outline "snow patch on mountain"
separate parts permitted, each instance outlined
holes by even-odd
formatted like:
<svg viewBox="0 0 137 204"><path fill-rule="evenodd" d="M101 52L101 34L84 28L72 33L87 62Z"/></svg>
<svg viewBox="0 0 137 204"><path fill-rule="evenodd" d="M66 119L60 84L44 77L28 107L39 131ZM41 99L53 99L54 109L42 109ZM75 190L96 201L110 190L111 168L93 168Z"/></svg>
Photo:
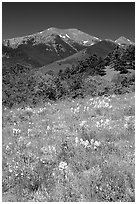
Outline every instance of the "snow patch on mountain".
<svg viewBox="0 0 137 204"><path fill-rule="evenodd" d="M88 43L87 39L86 41L83 41L84 44Z"/></svg>
<svg viewBox="0 0 137 204"><path fill-rule="evenodd" d="M100 41L102 41L97 37L93 37L96 39Z"/></svg>
<svg viewBox="0 0 137 204"><path fill-rule="evenodd" d="M60 34L59 36L62 38L66 38L64 35Z"/></svg>
<svg viewBox="0 0 137 204"><path fill-rule="evenodd" d="M70 38L68 34L65 35L69 38Z"/></svg>
<svg viewBox="0 0 137 204"><path fill-rule="evenodd" d="M64 35L62 34L59 35L60 37L65 39L66 37L69 38L71 37L67 34Z"/></svg>

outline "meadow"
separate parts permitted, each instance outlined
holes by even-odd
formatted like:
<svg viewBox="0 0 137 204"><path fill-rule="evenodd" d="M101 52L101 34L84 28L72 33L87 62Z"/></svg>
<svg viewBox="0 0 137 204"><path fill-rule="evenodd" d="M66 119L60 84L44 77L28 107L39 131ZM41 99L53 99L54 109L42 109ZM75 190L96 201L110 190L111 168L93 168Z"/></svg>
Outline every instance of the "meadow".
<svg viewBox="0 0 137 204"><path fill-rule="evenodd" d="M56 102L47 102L36 107L14 108L3 108L2 154L3 158L2 187L3 201L22 202L114 202L135 202L135 96L133 92L121 95L116 95L92 97L86 97L82 99L68 99Z"/></svg>

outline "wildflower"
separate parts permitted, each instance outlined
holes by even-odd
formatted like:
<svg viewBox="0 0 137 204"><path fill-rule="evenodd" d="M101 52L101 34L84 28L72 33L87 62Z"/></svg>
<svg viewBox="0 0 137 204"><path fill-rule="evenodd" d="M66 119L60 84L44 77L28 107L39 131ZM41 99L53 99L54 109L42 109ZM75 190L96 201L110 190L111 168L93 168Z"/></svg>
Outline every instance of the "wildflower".
<svg viewBox="0 0 137 204"><path fill-rule="evenodd" d="M33 129L28 129L28 137L29 135L32 130Z"/></svg>
<svg viewBox="0 0 137 204"><path fill-rule="evenodd" d="M62 161L61 161L59 165L59 170L65 170L67 167L67 163Z"/></svg>
<svg viewBox="0 0 137 204"><path fill-rule="evenodd" d="M73 112L73 107L71 107L71 112Z"/></svg>
<svg viewBox="0 0 137 204"><path fill-rule="evenodd" d="M84 141L81 137L80 140L80 144L82 144L85 148L89 146L89 141L87 140Z"/></svg>
<svg viewBox="0 0 137 204"><path fill-rule="evenodd" d="M76 145L77 145L79 141L78 137L76 137L75 140Z"/></svg>
<svg viewBox="0 0 137 204"><path fill-rule="evenodd" d="M96 124L97 127L101 126L100 125L99 121L97 121Z"/></svg>
<svg viewBox="0 0 137 204"><path fill-rule="evenodd" d="M109 123L109 119L106 119L105 123L108 124Z"/></svg>
<svg viewBox="0 0 137 204"><path fill-rule="evenodd" d="M127 123L123 125L125 126L123 127L128 128L128 124Z"/></svg>
<svg viewBox="0 0 137 204"><path fill-rule="evenodd" d="M102 120L101 118L100 123L103 123L103 119Z"/></svg>
<svg viewBox="0 0 137 204"><path fill-rule="evenodd" d="M10 174L13 170L11 169L9 169Z"/></svg>
<svg viewBox="0 0 137 204"><path fill-rule="evenodd" d="M16 135L20 133L21 131L22 130L18 129L13 128L13 134Z"/></svg>
<svg viewBox="0 0 137 204"><path fill-rule="evenodd" d="M47 129L48 130L50 130L50 126L48 124Z"/></svg>
<svg viewBox="0 0 137 204"><path fill-rule="evenodd" d="M89 144L89 141L87 140L85 142L84 140L84 145L86 148Z"/></svg>
<svg viewBox="0 0 137 204"><path fill-rule="evenodd" d="M32 108L28 107L26 107L25 110L28 111L26 110L31 111L32 111Z"/></svg>
<svg viewBox="0 0 137 204"><path fill-rule="evenodd" d="M56 152L56 150L55 146L52 146L52 150Z"/></svg>
<svg viewBox="0 0 137 204"><path fill-rule="evenodd" d="M94 146L99 147L101 144L101 142L99 141L95 141L94 144Z"/></svg>
<svg viewBox="0 0 137 204"><path fill-rule="evenodd" d="M80 124L80 126L82 126L88 122L86 121L82 121Z"/></svg>
<svg viewBox="0 0 137 204"><path fill-rule="evenodd" d="M10 149L9 145L6 145L6 150L10 150Z"/></svg>
<svg viewBox="0 0 137 204"><path fill-rule="evenodd" d="M90 143L93 144L94 143L94 139L91 139Z"/></svg>
<svg viewBox="0 0 137 204"><path fill-rule="evenodd" d="M29 147L31 144L31 142L28 142L26 145L26 147Z"/></svg>
<svg viewBox="0 0 137 204"><path fill-rule="evenodd" d="M81 137L80 139L80 143L82 144L83 143L83 139Z"/></svg>

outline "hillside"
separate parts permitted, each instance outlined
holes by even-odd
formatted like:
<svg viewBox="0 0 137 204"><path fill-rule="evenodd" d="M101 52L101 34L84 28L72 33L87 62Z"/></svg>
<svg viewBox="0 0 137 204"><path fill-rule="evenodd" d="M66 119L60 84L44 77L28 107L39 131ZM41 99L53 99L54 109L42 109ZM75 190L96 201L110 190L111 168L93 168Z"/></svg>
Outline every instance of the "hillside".
<svg viewBox="0 0 137 204"><path fill-rule="evenodd" d="M106 56L116 48L117 44L109 40L103 40L83 50L68 57L64 59L60 60L57 61L46 66L40 68L40 72L41 70L44 74L45 73L50 70L54 71L56 74L59 70L63 70L67 67L72 67L72 65L77 65L79 61L83 61L87 59L88 58L93 55L97 55L99 57L105 58Z"/></svg>
<svg viewBox="0 0 137 204"><path fill-rule="evenodd" d="M135 88L135 46L131 45L124 47L115 46L115 43L110 45L108 42L104 42L100 41L98 51L103 49L99 49L102 45L109 50L109 54L104 58L102 58L96 55L87 55L88 57L81 59L81 58L74 64L67 64L63 63L61 66L60 61L57 68L57 63L51 64L48 69L45 67L37 69L30 66L25 66L18 64L7 69L3 67L3 105L10 107L18 105L21 106L27 104L35 105L39 103L51 100L55 101L64 98L68 98L85 97L86 95L90 95L94 96L99 95L123 94L125 93L134 92ZM113 45L116 47L110 53L110 48L113 48ZM62 65L64 67L61 69ZM69 63L69 59L67 62ZM70 62L74 62L73 60Z"/></svg>

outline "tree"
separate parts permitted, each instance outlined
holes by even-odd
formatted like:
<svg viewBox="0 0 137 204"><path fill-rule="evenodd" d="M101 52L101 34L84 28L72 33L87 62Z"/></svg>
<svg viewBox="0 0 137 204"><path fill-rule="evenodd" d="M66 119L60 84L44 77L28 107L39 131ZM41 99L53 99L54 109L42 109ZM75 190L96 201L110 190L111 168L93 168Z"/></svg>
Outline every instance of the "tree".
<svg viewBox="0 0 137 204"><path fill-rule="evenodd" d="M85 93L85 95L90 95L94 96L106 94L108 93L110 87L109 82L104 79L100 76L99 75L97 76L89 76L83 80L83 93Z"/></svg>
<svg viewBox="0 0 137 204"><path fill-rule="evenodd" d="M38 100L39 98L46 99L54 100L56 99L56 95L57 87L55 83L55 79L54 76L47 74L43 75L42 73L38 72L37 73L35 76L35 84L34 91L35 95L37 98Z"/></svg>

